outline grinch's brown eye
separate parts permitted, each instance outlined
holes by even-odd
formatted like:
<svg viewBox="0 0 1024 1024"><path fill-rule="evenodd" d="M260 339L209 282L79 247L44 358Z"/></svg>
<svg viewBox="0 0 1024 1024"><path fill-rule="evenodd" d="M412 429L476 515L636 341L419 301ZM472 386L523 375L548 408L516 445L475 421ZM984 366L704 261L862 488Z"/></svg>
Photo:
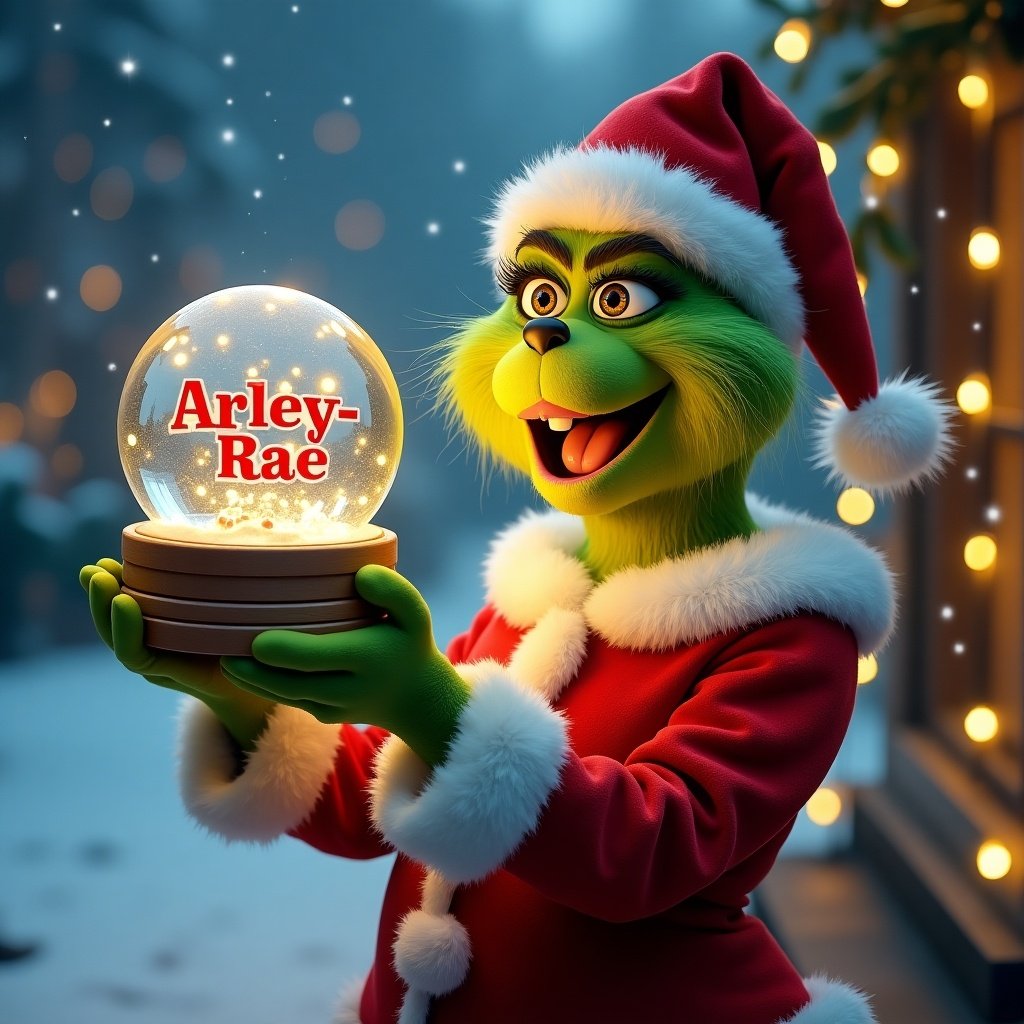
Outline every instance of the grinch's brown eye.
<svg viewBox="0 0 1024 1024"><path fill-rule="evenodd" d="M567 306L568 298L563 288L554 280L543 278L533 278L524 285L520 298L522 312L529 317L548 317L560 315Z"/></svg>
<svg viewBox="0 0 1024 1024"><path fill-rule="evenodd" d="M660 303L661 299L652 289L638 282L629 280L616 280L599 285L593 293L591 305L594 315L603 318L619 319L637 316L647 311Z"/></svg>

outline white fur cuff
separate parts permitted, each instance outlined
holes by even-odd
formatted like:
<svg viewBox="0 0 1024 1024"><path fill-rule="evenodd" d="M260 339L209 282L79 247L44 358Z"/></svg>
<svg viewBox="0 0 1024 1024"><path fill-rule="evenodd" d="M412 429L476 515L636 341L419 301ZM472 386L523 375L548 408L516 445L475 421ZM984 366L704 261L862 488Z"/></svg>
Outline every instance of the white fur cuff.
<svg viewBox="0 0 1024 1024"><path fill-rule="evenodd" d="M371 791L373 820L388 842L410 857L439 871L451 882L464 883L480 879L498 868L536 826L544 805L557 783L568 748L565 722L540 696L521 687L498 663L464 666L475 679L475 688L461 717L446 760L430 775L424 762L396 737L388 738L378 753Z"/></svg>
<svg viewBox="0 0 1024 1024"><path fill-rule="evenodd" d="M340 737L338 725L324 725L304 711L281 705L273 712L255 750L247 756L245 770L238 776L234 747L222 724L203 703L190 699L183 704L179 740L179 780L185 807L202 825L228 839L267 842L299 825L312 811L332 769Z"/></svg>
<svg viewBox="0 0 1024 1024"><path fill-rule="evenodd" d="M877 1024L876 1018L864 993L850 985L821 975L803 979L811 1000L796 1013L777 1024Z"/></svg>

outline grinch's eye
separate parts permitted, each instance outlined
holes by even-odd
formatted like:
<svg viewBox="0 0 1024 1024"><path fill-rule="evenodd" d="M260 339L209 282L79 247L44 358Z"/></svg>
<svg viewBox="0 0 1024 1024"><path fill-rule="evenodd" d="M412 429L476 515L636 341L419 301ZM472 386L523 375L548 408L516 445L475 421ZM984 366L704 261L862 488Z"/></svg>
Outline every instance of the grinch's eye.
<svg viewBox="0 0 1024 1024"><path fill-rule="evenodd" d="M562 286L553 280L544 278L534 278L525 283L520 294L520 304L522 312L529 317L551 317L560 315L567 306L568 298Z"/></svg>
<svg viewBox="0 0 1024 1024"><path fill-rule="evenodd" d="M592 292L591 307L596 317L619 319L633 317L646 312L661 302L660 296L647 286L636 281L628 280L617 280L601 284Z"/></svg>

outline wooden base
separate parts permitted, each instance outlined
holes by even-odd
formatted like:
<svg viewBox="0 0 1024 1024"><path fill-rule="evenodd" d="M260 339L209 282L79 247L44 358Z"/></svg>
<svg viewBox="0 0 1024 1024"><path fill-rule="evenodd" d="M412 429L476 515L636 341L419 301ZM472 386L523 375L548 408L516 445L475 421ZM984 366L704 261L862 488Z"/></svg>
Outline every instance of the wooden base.
<svg viewBox="0 0 1024 1024"><path fill-rule="evenodd" d="M123 591L134 598L142 608L147 645L161 650L210 655L251 655L252 639L265 630L279 628L315 633L342 632L381 621L382 610L357 598L353 581L355 571L367 564L381 564L393 569L397 561L397 536L383 529L378 537L357 542L294 547L244 546L192 543L155 536L151 524L132 524L122 533Z"/></svg>

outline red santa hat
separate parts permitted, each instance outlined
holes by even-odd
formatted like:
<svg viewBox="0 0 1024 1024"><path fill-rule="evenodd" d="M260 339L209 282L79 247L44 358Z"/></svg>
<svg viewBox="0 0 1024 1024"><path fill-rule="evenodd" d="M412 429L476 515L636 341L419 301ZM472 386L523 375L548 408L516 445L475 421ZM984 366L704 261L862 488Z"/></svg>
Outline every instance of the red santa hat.
<svg viewBox="0 0 1024 1024"><path fill-rule="evenodd" d="M489 255L494 264L512 255L527 230L557 228L644 233L659 239L675 256L726 291L750 314L797 351L804 342L839 394L826 404L816 436L816 461L846 483L882 492L902 489L936 474L950 455L949 407L927 381L900 376L879 385L873 346L848 237L835 206L814 137L738 56L719 52L673 80L630 99L614 110L575 148L561 147L533 162L501 188L489 226Z"/></svg>

